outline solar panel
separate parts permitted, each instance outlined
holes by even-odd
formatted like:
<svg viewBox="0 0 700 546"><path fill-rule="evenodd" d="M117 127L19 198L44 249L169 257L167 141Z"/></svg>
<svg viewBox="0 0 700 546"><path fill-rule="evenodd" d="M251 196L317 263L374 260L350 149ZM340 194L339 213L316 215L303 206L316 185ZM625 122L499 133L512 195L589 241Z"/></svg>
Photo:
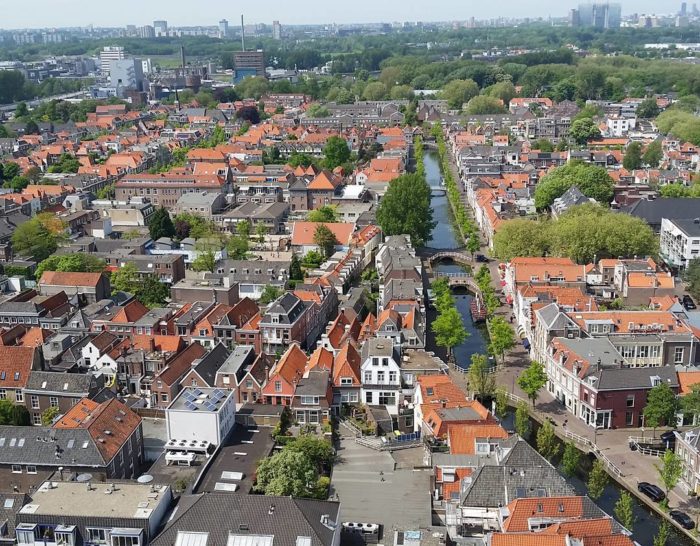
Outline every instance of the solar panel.
<svg viewBox="0 0 700 546"><path fill-rule="evenodd" d="M200 396L204 392L197 388L194 391L195 396Z"/></svg>

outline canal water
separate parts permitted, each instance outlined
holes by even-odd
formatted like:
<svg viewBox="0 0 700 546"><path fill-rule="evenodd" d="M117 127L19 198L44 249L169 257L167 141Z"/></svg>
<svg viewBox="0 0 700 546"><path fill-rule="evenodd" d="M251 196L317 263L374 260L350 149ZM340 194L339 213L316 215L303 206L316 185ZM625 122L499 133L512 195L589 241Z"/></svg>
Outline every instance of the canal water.
<svg viewBox="0 0 700 546"><path fill-rule="evenodd" d="M454 349L456 365L465 370L469 367L472 354L476 353L487 354L487 344L485 327L481 326L477 327L471 319L470 306L473 296L464 290L459 290L454 293L457 308L462 316L464 325L469 335L465 342ZM427 246L437 249L456 249L462 246L459 233L453 221L453 215L446 196L442 195L433 195L431 202L433 213L433 219L437 222ZM442 189L440 185L441 178L438 154L434 151L428 151L424 157L424 161L427 180L431 188ZM434 268L439 272L464 272L464 268L458 264L450 263L440 263Z"/></svg>
<svg viewBox="0 0 700 546"><path fill-rule="evenodd" d="M455 348L455 358L458 366L466 370L469 366L472 354L476 353L487 354L487 336L484 328L473 324L469 308L473 296L465 292L455 292L457 309L462 316L465 327L470 335L463 344ZM461 247L459 233L453 221L453 216L446 195L433 195L431 202L433 213L433 219L437 222L427 246L437 249L453 249ZM633 495L634 514L636 518L632 538L642 546L652 546L654 537L657 533L661 519ZM424 157L424 161L427 181L432 188L441 189L440 185L441 177L437 153L429 150ZM612 481L605 489L604 495L595 503L612 517L614 511L614 507L623 489ZM690 546L696 543L673 528L666 546ZM578 494L585 495L587 490L585 482L577 476L568 480ZM464 272L461 266L451 263L441 263L435 267L438 272ZM508 428L510 419L506 418L504 425Z"/></svg>

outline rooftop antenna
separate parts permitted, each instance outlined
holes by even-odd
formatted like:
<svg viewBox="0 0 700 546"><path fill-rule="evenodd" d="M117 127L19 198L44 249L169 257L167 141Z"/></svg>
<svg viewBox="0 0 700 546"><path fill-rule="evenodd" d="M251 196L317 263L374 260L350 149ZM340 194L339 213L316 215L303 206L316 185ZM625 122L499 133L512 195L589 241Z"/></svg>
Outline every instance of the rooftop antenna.
<svg viewBox="0 0 700 546"><path fill-rule="evenodd" d="M245 51L245 36L244 21L244 17L242 13L241 18L241 43L242 51Z"/></svg>

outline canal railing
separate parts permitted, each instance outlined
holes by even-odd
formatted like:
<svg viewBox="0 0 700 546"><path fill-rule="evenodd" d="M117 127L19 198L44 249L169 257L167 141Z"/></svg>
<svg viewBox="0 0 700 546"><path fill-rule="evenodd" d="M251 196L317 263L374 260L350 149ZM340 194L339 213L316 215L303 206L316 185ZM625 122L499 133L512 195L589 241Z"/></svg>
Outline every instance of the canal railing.
<svg viewBox="0 0 700 546"><path fill-rule="evenodd" d="M581 446L583 446L589 450L600 460L604 463L609 472L620 478L624 476L624 475L620 468L611 461L600 449L595 442L591 441L589 438L577 434L567 429L564 429L563 434L564 438L572 440ZM508 392L506 394L508 399L517 404L524 403L529 405L528 401L512 393ZM542 419L546 419L546 415L536 415ZM536 410L532 410L531 414L537 413Z"/></svg>
<svg viewBox="0 0 700 546"><path fill-rule="evenodd" d="M661 457L664 455L665 451L645 446L649 444L649 439L643 437L639 437L629 436L628 441L631 449L633 446L638 452L644 455L648 455L657 457Z"/></svg>

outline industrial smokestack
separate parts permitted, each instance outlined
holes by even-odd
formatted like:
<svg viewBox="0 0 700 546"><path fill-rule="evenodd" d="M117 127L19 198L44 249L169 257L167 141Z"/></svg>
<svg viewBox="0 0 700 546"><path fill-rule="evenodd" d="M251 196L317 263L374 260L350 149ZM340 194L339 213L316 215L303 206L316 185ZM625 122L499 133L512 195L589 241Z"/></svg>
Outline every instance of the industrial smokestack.
<svg viewBox="0 0 700 546"><path fill-rule="evenodd" d="M180 51L181 55L181 65L184 76L186 64L185 51L184 45L181 45Z"/></svg>
<svg viewBox="0 0 700 546"><path fill-rule="evenodd" d="M245 36L244 21L244 17L242 13L241 18L241 43L242 51L245 51Z"/></svg>

